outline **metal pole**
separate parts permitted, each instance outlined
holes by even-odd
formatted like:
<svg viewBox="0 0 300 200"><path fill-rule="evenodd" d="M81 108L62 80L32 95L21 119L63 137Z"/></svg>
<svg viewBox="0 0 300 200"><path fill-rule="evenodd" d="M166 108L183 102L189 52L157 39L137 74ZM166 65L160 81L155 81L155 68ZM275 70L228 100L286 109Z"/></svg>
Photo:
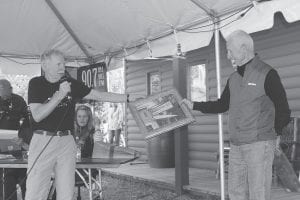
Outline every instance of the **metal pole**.
<svg viewBox="0 0 300 200"><path fill-rule="evenodd" d="M92 179L91 168L88 168L88 172L89 182L89 196L90 200L93 200L92 193Z"/></svg>
<svg viewBox="0 0 300 200"><path fill-rule="evenodd" d="M104 199L103 198L103 194L102 181L102 174L101 169L98 169L98 174L99 178L98 176L99 182L99 187L100 185L99 191L100 189L99 197L100 195L100 200Z"/></svg>
<svg viewBox="0 0 300 200"><path fill-rule="evenodd" d="M193 3L203 10L211 17L214 22L214 26L215 46L215 52L216 68L217 88L217 97L220 98L221 96L221 78L220 73L221 75L220 68L220 58L219 29L219 25L218 21L217 14L214 10L207 7L203 1L204 0L191 0ZM223 123L222 114L218 114L218 125L219 145L219 160L220 176L221 196L221 200L225 200L225 187L224 168L224 153L223 148L224 150L223 137Z"/></svg>
<svg viewBox="0 0 300 200"><path fill-rule="evenodd" d="M127 111L128 107L128 102L125 102L124 115L125 113L124 118L125 123L124 128L124 135L125 143L125 147L128 147L128 115ZM126 62L126 58L124 57L122 61L123 69L124 69L123 71L124 73L123 72L124 84L124 93L127 94L127 71Z"/></svg>
<svg viewBox="0 0 300 200"><path fill-rule="evenodd" d="M60 21L67 31L71 36L76 43L83 52L88 59L88 62L91 64L95 63L90 61L93 59L91 59L92 57L87 50L83 44L74 32L70 26L66 21L58 10L55 6L51 0L45 0L45 1L50 8L58 19Z"/></svg>
<svg viewBox="0 0 300 200"><path fill-rule="evenodd" d="M3 200L5 200L5 168L2 168L2 194Z"/></svg>
<svg viewBox="0 0 300 200"><path fill-rule="evenodd" d="M218 123L219 143L219 153L220 175L221 195L221 200L225 200L225 187L224 168L224 153L223 148L224 150L223 139L223 123L222 114L218 114ZM214 26L215 46L215 50L216 68L217 88L217 97L220 98L221 96L221 78L220 73L221 75L220 64L220 56L219 29L218 30L219 24L215 22L219 20L216 18L214 18L215 26Z"/></svg>

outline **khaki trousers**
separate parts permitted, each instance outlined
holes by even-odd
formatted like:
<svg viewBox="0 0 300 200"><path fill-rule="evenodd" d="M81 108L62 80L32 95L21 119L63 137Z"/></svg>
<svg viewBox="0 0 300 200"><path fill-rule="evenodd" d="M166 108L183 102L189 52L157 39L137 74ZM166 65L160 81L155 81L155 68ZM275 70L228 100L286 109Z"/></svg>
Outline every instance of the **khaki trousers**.
<svg viewBox="0 0 300 200"><path fill-rule="evenodd" d="M76 151L76 147L74 139L71 135L59 137L60 136L54 136L48 146L43 150L48 141L50 140L51 136L47 136L36 134L34 134L29 148L28 169L27 173L29 173L26 184L27 187L25 200L46 200L49 193L51 177L54 171L54 173L57 195L57 200L72 200L74 193L76 158L75 159ZM43 152L36 162L36 159L42 150Z"/></svg>

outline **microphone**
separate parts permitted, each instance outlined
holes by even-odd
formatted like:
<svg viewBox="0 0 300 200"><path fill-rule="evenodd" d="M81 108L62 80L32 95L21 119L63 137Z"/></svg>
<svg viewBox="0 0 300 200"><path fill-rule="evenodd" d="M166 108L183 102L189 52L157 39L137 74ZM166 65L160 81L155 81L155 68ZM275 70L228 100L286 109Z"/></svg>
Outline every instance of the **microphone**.
<svg viewBox="0 0 300 200"><path fill-rule="evenodd" d="M59 85L60 84L64 82L71 82L71 78L69 74L67 73L65 73L61 78L59 81ZM69 92L68 92L65 98L68 100L66 101L71 101L72 99L71 93Z"/></svg>
<svg viewBox="0 0 300 200"><path fill-rule="evenodd" d="M65 74L60 78L59 83L60 84L66 81L69 82L70 82L70 77L66 74Z"/></svg>

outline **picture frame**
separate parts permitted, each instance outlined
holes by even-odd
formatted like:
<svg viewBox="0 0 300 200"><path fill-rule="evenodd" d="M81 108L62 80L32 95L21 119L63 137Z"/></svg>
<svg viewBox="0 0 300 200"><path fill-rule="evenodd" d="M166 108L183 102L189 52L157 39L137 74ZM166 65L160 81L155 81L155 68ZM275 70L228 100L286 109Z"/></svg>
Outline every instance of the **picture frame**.
<svg viewBox="0 0 300 200"><path fill-rule="evenodd" d="M170 90L151 95L143 99L140 99L133 102L128 103L128 106L134 118L142 133L146 134L146 139L150 139L154 137L167 132L191 123L195 121L195 120L189 108L182 102L181 104L182 98L179 94L175 88Z"/></svg>

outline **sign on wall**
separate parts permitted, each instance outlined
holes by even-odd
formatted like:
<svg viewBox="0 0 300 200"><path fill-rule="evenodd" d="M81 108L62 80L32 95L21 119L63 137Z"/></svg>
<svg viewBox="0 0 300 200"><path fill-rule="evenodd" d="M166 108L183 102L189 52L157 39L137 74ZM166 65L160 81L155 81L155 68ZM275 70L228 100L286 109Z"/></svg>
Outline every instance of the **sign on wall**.
<svg viewBox="0 0 300 200"><path fill-rule="evenodd" d="M102 63L99 63L86 66L82 67L78 68L77 79L78 80L82 82L87 86L101 91L107 91L107 83L106 74L107 70L106 65L103 61Z"/></svg>
<svg viewBox="0 0 300 200"><path fill-rule="evenodd" d="M106 73L107 71L106 64L103 62L99 63L98 63L78 68L70 67L66 67L66 69L71 76L79 81L83 82L85 85L91 88L101 91L107 91L107 77Z"/></svg>

